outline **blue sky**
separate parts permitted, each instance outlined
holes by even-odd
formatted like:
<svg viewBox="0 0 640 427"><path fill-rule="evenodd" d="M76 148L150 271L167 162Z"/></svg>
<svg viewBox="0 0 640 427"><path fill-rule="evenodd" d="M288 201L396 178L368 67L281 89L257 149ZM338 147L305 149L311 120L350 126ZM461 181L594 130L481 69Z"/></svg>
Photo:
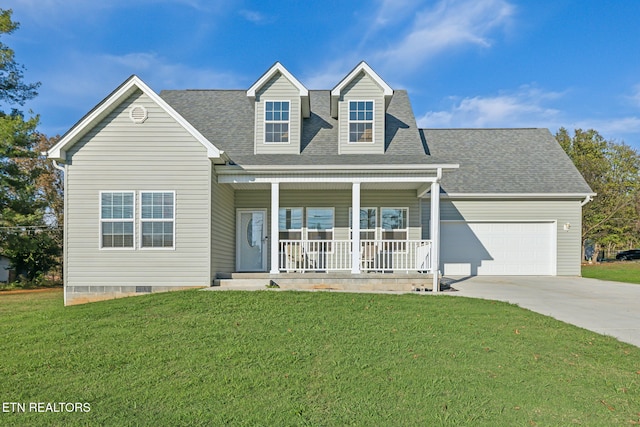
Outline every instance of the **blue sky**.
<svg viewBox="0 0 640 427"><path fill-rule="evenodd" d="M365 60L392 88L408 90L420 127L545 127L554 132L560 127L598 130L604 137L640 148L640 1L564 0L361 0L289 1L147 0L4 0L0 7L13 10L21 29L1 40L16 51L16 60L26 66L26 81L41 81L40 95L25 106L41 116L40 130L50 136L63 133L131 74L137 74L157 92L163 89L248 89L275 61L279 61L309 89L332 89L360 60Z"/></svg>

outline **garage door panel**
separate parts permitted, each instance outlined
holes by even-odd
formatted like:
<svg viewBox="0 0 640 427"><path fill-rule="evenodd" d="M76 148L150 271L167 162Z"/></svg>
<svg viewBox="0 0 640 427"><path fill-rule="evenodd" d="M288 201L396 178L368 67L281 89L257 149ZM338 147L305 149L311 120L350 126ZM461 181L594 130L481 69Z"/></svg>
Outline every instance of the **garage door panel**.
<svg viewBox="0 0 640 427"><path fill-rule="evenodd" d="M447 275L554 275L555 255L555 224L548 222L507 223L503 222L442 222L441 227L441 270Z"/></svg>

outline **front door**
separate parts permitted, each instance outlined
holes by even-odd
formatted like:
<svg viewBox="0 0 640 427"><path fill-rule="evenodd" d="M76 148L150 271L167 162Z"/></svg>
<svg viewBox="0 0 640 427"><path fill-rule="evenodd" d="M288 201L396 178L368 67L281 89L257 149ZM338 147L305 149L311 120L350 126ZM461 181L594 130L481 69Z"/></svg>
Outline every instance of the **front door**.
<svg viewBox="0 0 640 427"><path fill-rule="evenodd" d="M237 210L237 221L236 264L237 271L266 271L266 263L267 259L265 226L266 220L266 210Z"/></svg>

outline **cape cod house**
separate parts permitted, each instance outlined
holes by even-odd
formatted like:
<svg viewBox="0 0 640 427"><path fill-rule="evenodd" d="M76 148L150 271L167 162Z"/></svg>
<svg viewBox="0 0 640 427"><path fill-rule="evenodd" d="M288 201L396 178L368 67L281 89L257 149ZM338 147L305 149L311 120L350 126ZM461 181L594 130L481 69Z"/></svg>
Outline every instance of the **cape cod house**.
<svg viewBox="0 0 640 427"><path fill-rule="evenodd" d="M381 287L425 286L438 291L438 275L580 275L581 208L594 194L547 129L418 129L406 91L394 90L363 61L330 90L309 90L278 62L246 90L168 90L157 94L136 76L130 77L67 132L48 154L65 173L64 269L65 305L140 293L219 285L231 278L291 286L331 286L379 283Z"/></svg>

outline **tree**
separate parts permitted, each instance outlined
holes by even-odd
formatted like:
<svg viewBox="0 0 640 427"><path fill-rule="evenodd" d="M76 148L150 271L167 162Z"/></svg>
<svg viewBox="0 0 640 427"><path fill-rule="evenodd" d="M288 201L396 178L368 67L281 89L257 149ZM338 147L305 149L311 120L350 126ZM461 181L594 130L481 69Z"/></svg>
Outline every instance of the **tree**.
<svg viewBox="0 0 640 427"><path fill-rule="evenodd" d="M24 105L25 101L34 98L37 94L37 89L41 83L32 83L28 84L23 82L23 74L24 66L17 64L14 58L15 54L13 50L0 41L0 101L12 105ZM12 9L6 10L0 9L0 36L10 34L19 28L19 23L12 21Z"/></svg>
<svg viewBox="0 0 640 427"><path fill-rule="evenodd" d="M11 259L14 268L19 272L24 273L28 280L33 280L45 273L56 263L60 249L59 238L52 232L54 223L46 221L46 216L51 194L43 185L48 180L47 176L50 172L38 152L39 145L46 145L50 141L37 132L38 116L26 119L17 106L23 106L26 101L36 96L39 83L24 83L23 78L24 67L15 61L14 51L0 40L0 102L4 109L0 113L0 251ZM11 19L12 11L0 9L0 37L11 33L17 29L19 25Z"/></svg>
<svg viewBox="0 0 640 427"><path fill-rule="evenodd" d="M638 244L638 232L640 228L640 156L637 151L625 144L605 140L597 131L576 129L572 138L565 128L561 128L556 135L556 139L574 163L592 189L597 195L594 200L583 208L582 234L583 238L583 250L587 241L594 242L596 254L600 248L607 248L609 253L615 249L627 248Z"/></svg>

